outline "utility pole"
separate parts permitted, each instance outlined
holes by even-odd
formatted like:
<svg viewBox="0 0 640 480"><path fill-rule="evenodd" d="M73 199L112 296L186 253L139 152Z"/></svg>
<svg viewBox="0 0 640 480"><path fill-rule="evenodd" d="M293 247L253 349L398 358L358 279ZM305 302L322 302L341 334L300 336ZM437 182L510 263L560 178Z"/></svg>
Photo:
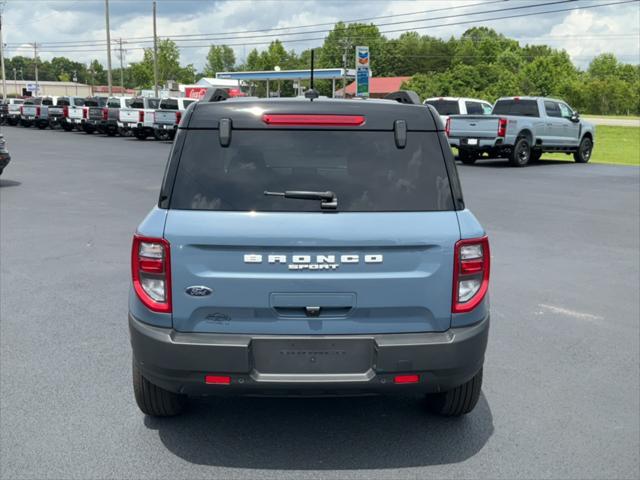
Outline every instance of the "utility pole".
<svg viewBox="0 0 640 480"><path fill-rule="evenodd" d="M105 6L106 28L107 52L108 88L108 95L112 97L112 76L111 53L110 35L109 16L109 0L105 0Z"/></svg>
<svg viewBox="0 0 640 480"><path fill-rule="evenodd" d="M34 58L35 78L36 90L35 94L36 96L40 93L39 92L38 71L38 64L37 47L37 43L35 42L33 43L34 53Z"/></svg>
<svg viewBox="0 0 640 480"><path fill-rule="evenodd" d="M16 97L20 96L18 94L17 77L17 70L15 67L13 68L14 80L15 93Z"/></svg>
<svg viewBox="0 0 640 480"><path fill-rule="evenodd" d="M154 62L153 66L154 70L154 91L155 97L158 97L158 75L157 58L158 54L157 49L157 42L156 19L156 0L153 0L153 34L154 56Z"/></svg>
<svg viewBox="0 0 640 480"><path fill-rule="evenodd" d="M342 89L343 93L342 98L346 98L346 87L347 65L347 54L350 43L348 40L344 39L342 43L344 44L342 45L344 50L342 59L343 61L343 68Z"/></svg>
<svg viewBox="0 0 640 480"><path fill-rule="evenodd" d="M4 46L2 32L2 12L1 10L4 5L0 5L0 56L2 79L2 90L3 100L6 100L6 83L5 72L4 51Z"/></svg>
<svg viewBox="0 0 640 480"><path fill-rule="evenodd" d="M124 82L123 57L122 38L120 38L119 41L120 64L120 84L122 89L122 93L124 96Z"/></svg>

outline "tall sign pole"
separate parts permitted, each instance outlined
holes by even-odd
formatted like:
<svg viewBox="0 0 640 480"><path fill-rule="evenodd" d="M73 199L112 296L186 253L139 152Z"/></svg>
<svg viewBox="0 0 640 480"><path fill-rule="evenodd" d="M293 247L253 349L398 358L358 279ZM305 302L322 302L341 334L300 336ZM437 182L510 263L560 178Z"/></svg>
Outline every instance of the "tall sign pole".
<svg viewBox="0 0 640 480"><path fill-rule="evenodd" d="M105 0L105 8L106 30L107 52L107 65L108 87L108 95L112 97L112 75L111 52L110 32L109 19L109 0Z"/></svg>
<svg viewBox="0 0 640 480"><path fill-rule="evenodd" d="M153 0L153 30L154 60L153 64L154 72L154 91L155 97L158 97L158 75L157 58L158 54L157 49L157 42L156 19L156 0Z"/></svg>
<svg viewBox="0 0 640 480"><path fill-rule="evenodd" d="M356 62L356 96L361 97L369 97L369 87L370 65L369 46L356 46L356 56L355 54Z"/></svg>
<svg viewBox="0 0 640 480"><path fill-rule="evenodd" d="M2 90L3 100L6 99L6 82L5 71L4 52L4 48L2 32L2 14L1 9L0 12L0 56L2 80ZM0 9L3 7L0 5Z"/></svg>

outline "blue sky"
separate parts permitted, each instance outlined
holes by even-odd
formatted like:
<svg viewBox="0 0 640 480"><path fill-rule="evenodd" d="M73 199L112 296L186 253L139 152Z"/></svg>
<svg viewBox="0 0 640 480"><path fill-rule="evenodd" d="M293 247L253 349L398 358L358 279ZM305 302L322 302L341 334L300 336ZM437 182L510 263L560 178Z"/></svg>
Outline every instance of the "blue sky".
<svg viewBox="0 0 640 480"><path fill-rule="evenodd" d="M370 21L374 23L397 24L380 26L381 30L397 30L387 34L388 38L398 36L406 29L444 38L458 36L473 25L486 25L524 43L543 43L567 50L576 64L584 68L593 56L605 52L614 52L623 62L640 63L640 3L636 2L588 9L552 13L493 21L485 20L492 17L607 4L621 0L577 0L567 3L557 0L424 0L418 1L365 0L158 0L158 36L217 34L213 37L191 41L181 36L181 61L202 68L209 43L233 44L238 60L242 61L251 48L264 49L269 41L279 37L288 49L300 50L321 45L324 33L304 33L331 29L330 25L302 28L297 27L347 20L383 16L389 17ZM106 63L104 0L3 0L3 37L7 46L6 57L17 54L32 55L34 50L27 44L35 42L41 44L41 58L64 55L86 63L94 57ZM151 45L138 37L150 37L152 33L151 0L110 0L111 40L122 38L125 42L125 63L140 60L143 48ZM481 15L471 15L482 11L495 11ZM469 24L450 24L478 20ZM112 61L119 62L115 53ZM245 34L249 30L262 30Z"/></svg>

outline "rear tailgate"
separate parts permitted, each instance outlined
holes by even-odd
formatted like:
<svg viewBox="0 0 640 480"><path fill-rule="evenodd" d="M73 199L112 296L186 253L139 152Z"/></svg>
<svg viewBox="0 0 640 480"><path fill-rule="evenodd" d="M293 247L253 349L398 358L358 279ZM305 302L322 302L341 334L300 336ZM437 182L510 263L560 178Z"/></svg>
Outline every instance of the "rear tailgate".
<svg viewBox="0 0 640 480"><path fill-rule="evenodd" d="M497 137L499 117L490 115L451 115L449 122L449 138L493 138Z"/></svg>
<svg viewBox="0 0 640 480"><path fill-rule="evenodd" d="M121 108L119 111L119 121L123 123L138 123L139 117L139 109L129 109Z"/></svg>
<svg viewBox="0 0 640 480"><path fill-rule="evenodd" d="M177 122L177 112L174 110L156 110L155 115L155 123L161 125L175 125Z"/></svg>
<svg viewBox="0 0 640 480"><path fill-rule="evenodd" d="M88 118L91 120L101 121L103 118L103 108L101 107L88 107Z"/></svg>
<svg viewBox="0 0 640 480"><path fill-rule="evenodd" d="M60 106L49 106L48 111L49 117L62 117L64 114L64 107Z"/></svg>
<svg viewBox="0 0 640 480"><path fill-rule="evenodd" d="M39 115L40 106L36 105L23 105L23 108L22 113L24 117L30 118L34 118Z"/></svg>

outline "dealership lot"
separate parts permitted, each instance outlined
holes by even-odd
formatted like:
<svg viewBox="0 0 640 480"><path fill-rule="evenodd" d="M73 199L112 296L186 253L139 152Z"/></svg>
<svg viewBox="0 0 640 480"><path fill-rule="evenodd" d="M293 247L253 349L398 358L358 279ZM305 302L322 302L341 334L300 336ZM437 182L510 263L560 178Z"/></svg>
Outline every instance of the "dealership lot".
<svg viewBox="0 0 640 480"><path fill-rule="evenodd" d="M4 127L3 132L13 159L0 180L0 361L0 478L255 478L426 478L514 477L633 478L639 474L639 368L640 171L637 167L541 162L524 169L509 168L504 160L460 168L466 201L488 231L492 244L492 329L486 363L484 393L476 410L466 418L451 421L424 414L418 398L300 399L213 399L194 402L191 412L177 419L145 419L135 406L130 379L130 352L126 319L130 244L132 231L156 200L170 144L55 131Z"/></svg>

